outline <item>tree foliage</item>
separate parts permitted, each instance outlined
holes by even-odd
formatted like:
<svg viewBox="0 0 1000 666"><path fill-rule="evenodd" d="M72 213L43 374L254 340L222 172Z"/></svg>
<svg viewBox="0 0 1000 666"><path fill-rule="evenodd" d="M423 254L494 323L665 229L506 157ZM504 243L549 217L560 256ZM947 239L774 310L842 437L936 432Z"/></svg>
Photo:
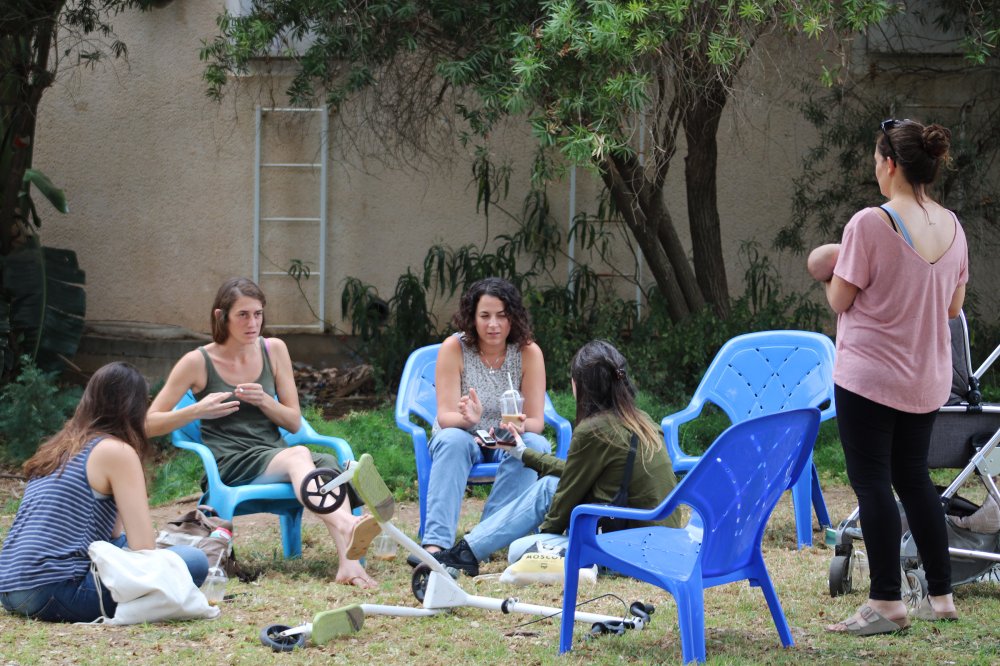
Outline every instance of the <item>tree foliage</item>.
<svg viewBox="0 0 1000 666"><path fill-rule="evenodd" d="M944 166L932 190L936 199L959 215L974 250L986 257L997 250L996 231L1000 218L1000 189L996 181L1000 142L1000 90L995 72L1000 27L1000 2L957 2L953 0L928 0L914 20L887 31L884 51L870 56L861 76L839 76L827 87L810 86L804 93L800 112L817 129L816 142L803 157L801 174L795 181L791 218L776 237L775 247L803 252L810 243L837 240L852 213L879 200L879 190L872 175L872 154L880 120L889 117L909 117L942 124L952 129L950 163ZM916 30L939 36L935 53L912 53ZM952 42L941 42L947 35Z"/></svg>
<svg viewBox="0 0 1000 666"><path fill-rule="evenodd" d="M610 201L633 235L673 321L679 321L709 302L723 314L730 304L717 203L717 132L734 84L763 37L772 34L828 39L835 48L839 37L859 32L896 9L888 0L719 0L643 0L451 1L443 0L258 0L246 16L220 16L220 34L202 48L210 95L221 97L233 74L250 71L255 60L281 52L297 64L287 92L293 104L322 98L336 111L356 102L362 111L349 117L362 118L374 134L418 148L439 127L443 104L451 103L462 123L452 130L464 141L485 142L499 123L510 118L526 118L539 142L539 150L594 169L605 184ZM683 245L664 192L668 171L681 145L687 145L684 175L692 256ZM644 155L636 151L640 123L648 128ZM553 175L547 168L535 174L536 181ZM546 167L556 161L549 156L535 162Z"/></svg>

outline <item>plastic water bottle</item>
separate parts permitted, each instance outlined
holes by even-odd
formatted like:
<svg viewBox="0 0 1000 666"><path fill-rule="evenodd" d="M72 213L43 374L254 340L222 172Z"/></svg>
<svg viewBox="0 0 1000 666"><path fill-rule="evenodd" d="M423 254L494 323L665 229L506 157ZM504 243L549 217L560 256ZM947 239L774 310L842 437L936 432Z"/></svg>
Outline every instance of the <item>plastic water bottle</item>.
<svg viewBox="0 0 1000 666"><path fill-rule="evenodd" d="M228 580L226 573L221 567L213 566L209 570L201 589L207 600L209 605L216 606L223 601Z"/></svg>

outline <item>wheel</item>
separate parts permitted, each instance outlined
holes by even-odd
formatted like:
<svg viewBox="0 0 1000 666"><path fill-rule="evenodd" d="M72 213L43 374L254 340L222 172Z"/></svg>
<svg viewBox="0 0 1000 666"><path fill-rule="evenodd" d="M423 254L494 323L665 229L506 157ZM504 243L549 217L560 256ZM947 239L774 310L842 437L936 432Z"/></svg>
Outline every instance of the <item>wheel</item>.
<svg viewBox="0 0 1000 666"><path fill-rule="evenodd" d="M431 570L427 564L421 563L413 570L411 578L411 589L417 601L423 603L426 592Z"/></svg>
<svg viewBox="0 0 1000 666"><path fill-rule="evenodd" d="M263 628L260 633L260 639L263 645L270 648L276 652L290 652L297 648L305 648L306 640L305 632L288 636L280 636L281 633L291 628L289 626L278 624L272 624Z"/></svg>
<svg viewBox="0 0 1000 666"><path fill-rule="evenodd" d="M299 486L303 504L311 511L321 514L328 514L337 510L347 498L346 485L339 486L328 492L321 492L320 488L334 479L339 473L327 468L317 468L306 475Z"/></svg>
<svg viewBox="0 0 1000 666"><path fill-rule="evenodd" d="M906 570L902 579L901 592L902 599L909 609L914 609L919 606L923 598L927 593L927 584L925 574L921 568Z"/></svg>
<svg viewBox="0 0 1000 666"><path fill-rule="evenodd" d="M650 616L654 611L653 605L644 603L640 601L637 601L632 603L629 609L631 615L642 620L644 624L650 622Z"/></svg>
<svg viewBox="0 0 1000 666"><path fill-rule="evenodd" d="M852 585L850 564L851 556L837 555L832 558L829 570L829 589L831 597L837 597L852 592Z"/></svg>
<svg viewBox="0 0 1000 666"><path fill-rule="evenodd" d="M862 588L870 584L870 574L866 551L858 549L852 549L849 558L850 562L849 567L850 573L849 577L852 590L856 588Z"/></svg>
<svg viewBox="0 0 1000 666"><path fill-rule="evenodd" d="M593 623L590 634L593 637L605 634L623 635L625 631L625 623L619 620L610 620Z"/></svg>

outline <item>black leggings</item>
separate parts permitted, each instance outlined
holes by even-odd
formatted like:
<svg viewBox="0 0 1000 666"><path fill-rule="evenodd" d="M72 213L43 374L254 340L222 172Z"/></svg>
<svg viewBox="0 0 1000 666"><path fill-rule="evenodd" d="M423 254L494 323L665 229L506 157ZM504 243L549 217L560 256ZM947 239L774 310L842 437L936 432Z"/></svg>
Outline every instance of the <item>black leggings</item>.
<svg viewBox="0 0 1000 666"><path fill-rule="evenodd" d="M951 593L951 567L944 513L940 497L929 477L927 461L931 433L937 412L922 414L907 413L872 401L835 385L835 397L839 432L845 455L847 475L858 499L861 525L871 573L870 599L893 601L901 599L901 575L900 568L901 522L892 488L899 496L925 570L929 593L935 596Z"/></svg>

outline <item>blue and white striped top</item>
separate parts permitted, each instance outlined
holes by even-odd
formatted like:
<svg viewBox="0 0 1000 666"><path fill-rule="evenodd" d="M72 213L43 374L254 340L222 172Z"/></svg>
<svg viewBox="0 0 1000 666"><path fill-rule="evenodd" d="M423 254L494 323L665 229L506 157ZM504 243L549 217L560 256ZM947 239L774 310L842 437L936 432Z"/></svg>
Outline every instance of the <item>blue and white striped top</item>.
<svg viewBox="0 0 1000 666"><path fill-rule="evenodd" d="M0 592L32 589L44 585L82 578L88 573L90 564L88 545L97 539L110 541L117 516L117 507L112 496L98 498L87 480L86 465L93 448L104 436L99 436L91 441L60 471L29 481L13 524L0 552Z"/></svg>

